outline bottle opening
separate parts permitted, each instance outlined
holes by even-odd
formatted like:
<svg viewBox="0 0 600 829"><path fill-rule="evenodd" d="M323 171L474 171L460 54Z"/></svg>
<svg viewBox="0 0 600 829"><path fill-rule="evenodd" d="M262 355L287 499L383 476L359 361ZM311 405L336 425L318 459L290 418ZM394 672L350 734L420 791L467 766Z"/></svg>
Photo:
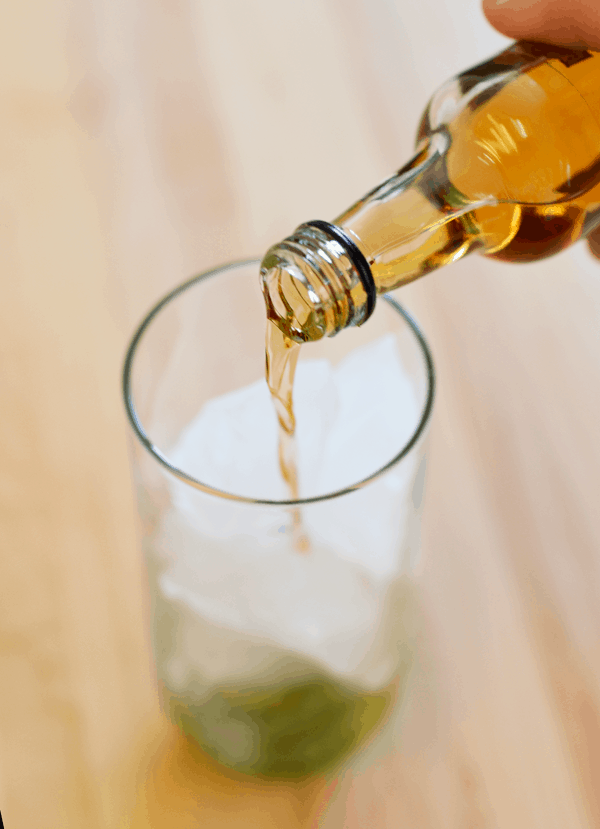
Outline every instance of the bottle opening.
<svg viewBox="0 0 600 829"><path fill-rule="evenodd" d="M342 229L323 221L314 221L302 225L289 237L268 251L261 264L261 278L268 316L288 337L298 342L314 341L326 336L331 336L347 326L361 325L372 313L375 306L376 290L369 264L359 248Z"/></svg>

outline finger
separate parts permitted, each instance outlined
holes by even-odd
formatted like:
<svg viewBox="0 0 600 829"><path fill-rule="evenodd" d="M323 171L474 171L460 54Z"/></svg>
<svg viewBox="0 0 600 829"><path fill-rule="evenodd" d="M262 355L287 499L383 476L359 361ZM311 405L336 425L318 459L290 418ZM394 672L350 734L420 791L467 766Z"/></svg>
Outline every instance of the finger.
<svg viewBox="0 0 600 829"><path fill-rule="evenodd" d="M575 48L587 47L600 51L600 0L483 0L483 10L490 23L500 32L515 39L541 40L556 44Z"/></svg>
<svg viewBox="0 0 600 829"><path fill-rule="evenodd" d="M589 248L592 254L596 257L600 259L600 229L597 229L589 235L587 239Z"/></svg>

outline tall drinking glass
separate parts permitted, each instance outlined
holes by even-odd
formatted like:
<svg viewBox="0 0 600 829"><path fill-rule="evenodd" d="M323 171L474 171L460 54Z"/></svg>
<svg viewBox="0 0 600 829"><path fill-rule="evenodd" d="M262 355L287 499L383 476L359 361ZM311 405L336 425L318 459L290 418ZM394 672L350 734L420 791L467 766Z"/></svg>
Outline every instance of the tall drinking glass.
<svg viewBox="0 0 600 829"><path fill-rule="evenodd" d="M165 711L183 732L225 768L272 781L296 781L338 773L390 728L400 711L413 657L414 566L419 554L419 513L424 479L424 438L433 403L434 373L428 346L413 320L391 297L383 298L365 328L345 330L336 338L302 346L295 387L300 500L289 501L278 467L277 424L264 376L264 307L258 281L258 262L232 264L200 275L177 288L154 307L137 330L127 354L124 371L124 400L135 437L134 469L151 593L153 643L159 688ZM297 545L298 522L308 543Z"/></svg>

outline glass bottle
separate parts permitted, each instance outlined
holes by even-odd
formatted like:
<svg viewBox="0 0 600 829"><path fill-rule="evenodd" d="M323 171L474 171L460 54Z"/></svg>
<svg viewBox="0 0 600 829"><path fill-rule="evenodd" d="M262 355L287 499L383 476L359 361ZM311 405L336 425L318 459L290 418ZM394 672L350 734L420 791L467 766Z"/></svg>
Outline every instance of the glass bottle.
<svg viewBox="0 0 600 829"><path fill-rule="evenodd" d="M335 334L344 327L363 324L373 311L377 294L390 291L475 250L499 260L521 262L537 260L560 251L600 225L600 53L521 41L489 60L458 75L440 88L429 102L418 129L415 156L404 167L349 208L332 223L322 221L308 222L267 252L260 267L268 315L293 341L304 342Z"/></svg>

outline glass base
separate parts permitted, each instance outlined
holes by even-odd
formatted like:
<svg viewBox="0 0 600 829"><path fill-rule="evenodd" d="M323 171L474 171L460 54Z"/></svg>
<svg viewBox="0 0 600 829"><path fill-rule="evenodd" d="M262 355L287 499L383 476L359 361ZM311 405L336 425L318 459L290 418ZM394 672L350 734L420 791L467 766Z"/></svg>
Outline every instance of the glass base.
<svg viewBox="0 0 600 829"><path fill-rule="evenodd" d="M202 704L164 689L163 698L166 712L183 733L194 740L206 753L223 765L243 774L274 780L298 780L339 768L359 747L364 745L382 729L402 697L410 667L407 659L395 681L382 690L369 693L352 691L331 678L317 675L264 689L218 691Z"/></svg>

